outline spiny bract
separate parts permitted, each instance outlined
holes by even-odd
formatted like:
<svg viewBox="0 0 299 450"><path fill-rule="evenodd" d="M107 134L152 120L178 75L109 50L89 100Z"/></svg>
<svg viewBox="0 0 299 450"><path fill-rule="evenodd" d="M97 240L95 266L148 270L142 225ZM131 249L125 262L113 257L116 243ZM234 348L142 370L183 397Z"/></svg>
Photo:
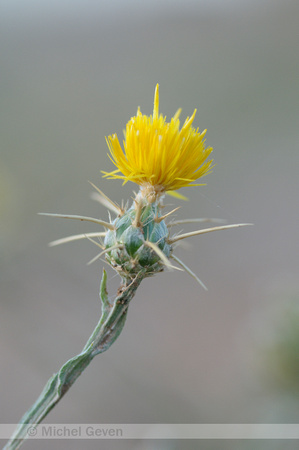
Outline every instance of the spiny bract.
<svg viewBox="0 0 299 450"><path fill-rule="evenodd" d="M116 218L112 223L115 229L107 232L104 242L106 257L109 264L124 278L131 278L135 277L137 273L142 272L147 277L163 270L164 265L158 253L161 251L167 259L172 251L172 247L167 241L169 236L169 232L164 220L159 220L160 215L158 202L150 203L143 197L142 204L135 203L122 215ZM156 250L152 247L156 246Z"/></svg>

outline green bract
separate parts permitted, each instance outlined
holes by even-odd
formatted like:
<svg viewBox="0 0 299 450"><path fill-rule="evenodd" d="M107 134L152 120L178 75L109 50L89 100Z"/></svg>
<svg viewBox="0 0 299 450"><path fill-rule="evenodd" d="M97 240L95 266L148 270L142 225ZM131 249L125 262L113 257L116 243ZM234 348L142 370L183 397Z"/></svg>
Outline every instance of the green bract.
<svg viewBox="0 0 299 450"><path fill-rule="evenodd" d="M159 255L155 251L148 242L156 245L164 254L167 258L170 256L172 249L171 245L167 242L169 232L164 220L156 220L160 217L159 206L156 202L150 203L146 203L139 211L135 204L120 217L117 217L111 224L116 228L113 230L108 230L104 242L105 250L110 249L106 253L106 258L109 263L122 277L131 278L135 277L138 273L143 272L147 277L163 270L164 266Z"/></svg>

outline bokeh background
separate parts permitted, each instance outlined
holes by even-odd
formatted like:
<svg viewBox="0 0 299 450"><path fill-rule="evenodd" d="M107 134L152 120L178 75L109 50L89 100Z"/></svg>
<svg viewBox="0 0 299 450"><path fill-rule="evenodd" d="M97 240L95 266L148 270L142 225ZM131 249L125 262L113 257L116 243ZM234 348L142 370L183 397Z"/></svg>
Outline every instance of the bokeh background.
<svg viewBox="0 0 299 450"><path fill-rule="evenodd" d="M94 216L107 220L107 211L91 199L89 179L116 201L130 199L134 185L102 179L100 170L112 170L105 142L106 135L122 130L139 105L144 113L151 114L155 84L160 83L160 110L169 118L182 106L182 121L197 108L195 126L207 130L207 144L214 147L215 168L203 187L183 189L188 202L168 198L169 207L181 206L176 218L215 217L226 219L227 223L254 222L254 226L191 238L188 245L178 250L178 254L199 276L210 289L206 293L187 273L165 273L144 281L131 305L123 334L107 353L97 357L47 419L48 423L299 423L299 282L298 207L299 3L291 0L179 0L175 1L59 0L0 0L1 66L0 244L1 285L0 346L1 357L0 422L16 423L40 393L48 378L83 347L100 316L99 285L104 261L85 266L98 250L86 240L50 249L46 243L67 235L99 230L96 225L37 216L38 211ZM60 441L26 442L24 449L175 449L281 449L282 441ZM118 278L109 269L109 292L112 297L118 285ZM295 442L283 442L284 449L294 449Z"/></svg>

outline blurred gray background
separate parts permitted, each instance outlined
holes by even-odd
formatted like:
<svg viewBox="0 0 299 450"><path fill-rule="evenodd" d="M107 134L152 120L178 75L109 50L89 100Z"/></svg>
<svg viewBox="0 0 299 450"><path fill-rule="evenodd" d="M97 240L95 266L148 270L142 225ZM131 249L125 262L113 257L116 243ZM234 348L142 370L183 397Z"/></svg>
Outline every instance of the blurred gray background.
<svg viewBox="0 0 299 450"><path fill-rule="evenodd" d="M117 203L130 198L135 185L102 179L100 170L112 170L104 137L116 131L119 135L139 105L143 113L151 114L155 84L160 83L160 110L169 118L182 106L182 121L197 108L194 126L207 130L207 144L214 147L213 157L216 164L204 187L181 190L189 199L188 203L168 197L170 207L181 206L176 218L219 217L230 223L253 222L255 226L191 238L177 253L210 288L206 293L188 274L167 272L144 281L131 305L123 334L107 353L97 357L47 419L50 423L291 423L299 422L299 351L298 206L299 2L290 0L115 1L76 0L34 1L0 0L1 93L0 215L1 345L0 422L16 423L37 397L48 379L65 361L80 351L100 317L99 284L104 263L99 260L91 266L85 266L98 250L87 240L49 249L46 243L64 236L98 230L96 225L38 216L37 211L87 215L107 219L107 211L91 199L90 179ZM29 441L23 449L182 449L280 449L280 441L114 441ZM115 294L119 280L109 268L109 295ZM283 442L285 449L295 449L294 441ZM183 231L195 229L187 225Z"/></svg>

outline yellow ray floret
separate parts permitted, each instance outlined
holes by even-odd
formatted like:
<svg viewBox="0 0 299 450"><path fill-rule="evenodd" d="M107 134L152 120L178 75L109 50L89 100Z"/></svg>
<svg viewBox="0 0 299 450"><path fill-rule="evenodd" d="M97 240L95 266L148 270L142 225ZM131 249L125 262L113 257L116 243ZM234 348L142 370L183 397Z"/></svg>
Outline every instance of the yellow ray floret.
<svg viewBox="0 0 299 450"><path fill-rule="evenodd" d="M173 191L192 184L199 178L210 172L212 161L207 159L212 151L211 147L205 148L205 142L204 138L206 130L201 133L192 127L193 121L196 113L196 109L192 116L187 118L180 130L179 109L170 122L166 122L166 117L159 113L159 85L157 84L155 92L153 115L149 116L143 115L138 107L136 116L132 117L127 124L124 132L123 151L116 134L110 135L106 140L111 154L110 158L118 169L108 173L104 171L104 176L114 179L121 179L134 182L143 187L153 187L156 193L162 193L166 191Z"/></svg>

